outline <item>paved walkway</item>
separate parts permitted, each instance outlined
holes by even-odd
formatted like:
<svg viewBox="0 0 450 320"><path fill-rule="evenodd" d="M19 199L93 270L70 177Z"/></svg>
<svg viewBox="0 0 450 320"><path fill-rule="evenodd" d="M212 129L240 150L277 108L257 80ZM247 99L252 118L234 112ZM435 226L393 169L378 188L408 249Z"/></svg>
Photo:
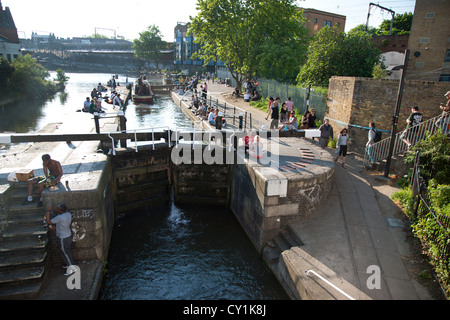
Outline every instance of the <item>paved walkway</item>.
<svg viewBox="0 0 450 320"><path fill-rule="evenodd" d="M311 256L375 300L398 300L446 299L435 279L423 279L419 274L426 270L431 271L429 264L420 257L420 250L408 227L408 220L389 197L397 189L390 185L389 181L373 175L362 167L362 163L350 154L347 158L347 170L341 166L340 162L336 165L332 189L328 197L318 209L304 220L291 225L293 230L305 245L300 247ZM223 85L210 83L208 90L211 95L218 96L241 108L254 113L255 118L264 121L265 113L253 107L242 99L229 98L227 94L234 89ZM367 284L377 284L369 277L374 274L374 270L380 270L380 288L369 289ZM334 150L327 148L330 153L334 156Z"/></svg>

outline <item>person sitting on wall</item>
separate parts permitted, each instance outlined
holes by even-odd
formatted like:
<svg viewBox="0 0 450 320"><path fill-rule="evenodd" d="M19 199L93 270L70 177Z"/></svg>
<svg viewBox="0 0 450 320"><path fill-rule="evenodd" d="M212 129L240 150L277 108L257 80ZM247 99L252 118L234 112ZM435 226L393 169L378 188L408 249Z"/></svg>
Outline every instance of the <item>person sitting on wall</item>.
<svg viewBox="0 0 450 320"><path fill-rule="evenodd" d="M208 118L208 123L213 126L217 125L216 124L216 120L215 122L216 115L214 111L212 109L209 113Z"/></svg>
<svg viewBox="0 0 450 320"><path fill-rule="evenodd" d="M285 124L280 127L279 130L280 131L296 131L298 130L298 126L297 119L295 115L295 110L292 110L290 114L289 118Z"/></svg>
<svg viewBox="0 0 450 320"><path fill-rule="evenodd" d="M90 97L86 97L86 101L85 99L84 104L82 111L85 112L89 112L90 101Z"/></svg>
<svg viewBox="0 0 450 320"><path fill-rule="evenodd" d="M60 162L52 159L49 154L43 154L42 157L43 165L43 169L44 175L31 178L28 181L27 192L28 190L28 196L22 204L23 205L27 204L32 203L33 199L32 194L34 185L38 185L40 197L38 202L37 207L42 207L42 193L45 188L55 186L59 183L61 178L63 175L63 171Z"/></svg>

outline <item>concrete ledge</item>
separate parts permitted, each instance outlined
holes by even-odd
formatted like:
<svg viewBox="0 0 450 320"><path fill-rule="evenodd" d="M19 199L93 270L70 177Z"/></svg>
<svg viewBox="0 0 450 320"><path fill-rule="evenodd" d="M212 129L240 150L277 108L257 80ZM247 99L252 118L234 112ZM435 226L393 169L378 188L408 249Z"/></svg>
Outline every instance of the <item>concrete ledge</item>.
<svg viewBox="0 0 450 320"><path fill-rule="evenodd" d="M292 299L309 300L349 300L349 298L315 275L308 275L307 272L311 270L318 274L351 297L356 300L372 300L369 296L338 275L333 271L311 256L299 247L294 247L282 252L278 264L278 276L283 285Z"/></svg>

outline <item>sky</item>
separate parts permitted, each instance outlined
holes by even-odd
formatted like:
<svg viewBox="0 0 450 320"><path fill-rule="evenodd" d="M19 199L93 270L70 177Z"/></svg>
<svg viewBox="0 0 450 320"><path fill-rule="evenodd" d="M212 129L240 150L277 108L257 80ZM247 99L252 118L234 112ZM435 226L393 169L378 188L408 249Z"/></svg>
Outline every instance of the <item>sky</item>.
<svg viewBox="0 0 450 320"><path fill-rule="evenodd" d="M178 22L190 22L190 16L195 16L197 12L196 7L197 0L82 0L71 1L63 0L0 0L3 6L10 9L20 38L31 38L31 32L42 34L54 33L57 38L67 38L89 36L93 35L97 32L108 37L121 36L130 41L139 37L139 33L144 32L150 24L158 26L165 41L172 42L174 38L174 29ZM374 3L399 13L414 12L415 0L386 0L382 1L350 0L297 0L297 5L304 8L311 8L338 14L346 16L346 32L358 25L366 23L370 3ZM390 13L377 7L372 7L369 22L369 26L378 27L382 21L391 18Z"/></svg>

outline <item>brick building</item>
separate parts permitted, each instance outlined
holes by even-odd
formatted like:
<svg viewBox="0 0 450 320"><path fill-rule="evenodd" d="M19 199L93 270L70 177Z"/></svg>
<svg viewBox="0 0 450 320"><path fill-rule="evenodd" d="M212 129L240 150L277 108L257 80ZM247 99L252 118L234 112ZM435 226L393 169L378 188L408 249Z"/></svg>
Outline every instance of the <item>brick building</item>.
<svg viewBox="0 0 450 320"><path fill-rule="evenodd" d="M346 16L318 10L309 8L299 8L299 10L303 10L303 16L308 20L305 24L306 28L311 31L311 35L313 35L317 32L324 27L332 27L337 26L343 33L345 29Z"/></svg>
<svg viewBox="0 0 450 320"><path fill-rule="evenodd" d="M406 75L406 79L411 80L438 81L449 82L450 80L450 0L416 0L415 8L408 45L410 52L410 58Z"/></svg>

